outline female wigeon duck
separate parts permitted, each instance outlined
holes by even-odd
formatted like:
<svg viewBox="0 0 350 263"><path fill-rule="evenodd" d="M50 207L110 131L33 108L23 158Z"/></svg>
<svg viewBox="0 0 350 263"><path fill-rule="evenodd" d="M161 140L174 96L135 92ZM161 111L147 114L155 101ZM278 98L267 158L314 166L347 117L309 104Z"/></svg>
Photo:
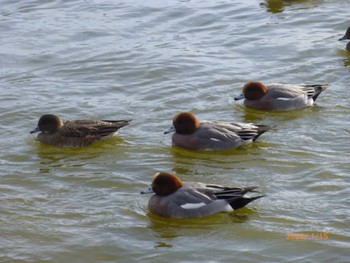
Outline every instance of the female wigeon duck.
<svg viewBox="0 0 350 263"><path fill-rule="evenodd" d="M197 182L183 182L174 174L163 172L159 172L154 175L151 187L140 194L155 193L149 200L148 206L151 211L158 216L174 218L190 218L210 216L211 215L222 212L230 212L243 207L249 203L259 198L263 197L263 195L248 197L244 195L249 192L257 192L253 191L258 187L244 187L240 188L236 187L230 187L213 184L208 184Z"/></svg>
<svg viewBox="0 0 350 263"><path fill-rule="evenodd" d="M41 116L38 122L38 126L32 131L30 133L40 132L36 138L41 142L62 147L75 147L86 146L105 138L112 136L121 128L129 124L130 120L118 120L114 121L106 120L85 120L63 121L58 116L51 114L46 114Z"/></svg>
<svg viewBox="0 0 350 263"><path fill-rule="evenodd" d="M346 32L344 36L343 37L339 39L339 41L346 40L350 40L350 27L349 27ZM349 51L350 51L350 42L348 42L346 46L346 50Z"/></svg>
<svg viewBox="0 0 350 263"><path fill-rule="evenodd" d="M193 150L225 150L240 146L244 144L252 142L258 138L263 133L270 129L270 127L263 125L255 125L247 123L211 121L203 121L199 122L195 115L189 112L179 112L173 119L173 126L164 132L164 134L175 132L172 137L172 143L177 146Z"/></svg>
<svg viewBox="0 0 350 263"><path fill-rule="evenodd" d="M313 105L320 93L326 89L328 85L288 84L276 84L266 85L261 82L255 81L250 81L244 85L242 94L241 94L233 99L237 100L244 99L244 105L248 107L260 110L286 110L301 109Z"/></svg>

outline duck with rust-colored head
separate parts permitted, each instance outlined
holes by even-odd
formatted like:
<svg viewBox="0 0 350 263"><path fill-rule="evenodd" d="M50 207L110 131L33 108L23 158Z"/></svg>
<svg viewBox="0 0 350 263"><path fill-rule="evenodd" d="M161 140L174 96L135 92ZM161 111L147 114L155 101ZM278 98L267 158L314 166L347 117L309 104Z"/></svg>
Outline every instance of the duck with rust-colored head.
<svg viewBox="0 0 350 263"><path fill-rule="evenodd" d="M30 133L40 132L36 138L41 142L62 147L75 147L86 146L98 141L116 134L119 129L129 124L130 120L92 120L84 120L64 121L58 116L51 114L46 114L41 116L38 122L38 126L32 131Z"/></svg>
<svg viewBox="0 0 350 263"><path fill-rule="evenodd" d="M244 195L249 192L255 192L256 186L248 187L232 187L213 184L208 184L197 182L183 182L174 174L163 172L159 172L155 174L150 188L141 192L141 194L154 193L154 194L149 201L148 206L151 211L158 216L174 218L192 218L209 216L221 212L231 212L242 207L259 198L263 197L263 195L248 197Z"/></svg>
<svg viewBox="0 0 350 263"><path fill-rule="evenodd" d="M261 82L255 81L250 81L244 85L242 94L234 98L237 100L244 99L244 105L248 107L260 110L290 110L301 109L313 105L320 93L326 89L328 85L310 84L276 84L266 85Z"/></svg>
<svg viewBox="0 0 350 263"><path fill-rule="evenodd" d="M173 126L164 132L165 134L174 132L172 139L173 145L193 150L225 150L238 147L244 144L253 142L255 140L263 133L270 129L270 127L263 125L256 125L247 123L212 121L203 121L199 122L195 115L189 112L179 112L173 119Z"/></svg>
<svg viewBox="0 0 350 263"><path fill-rule="evenodd" d="M349 27L346 32L344 36L343 37L339 39L339 41L346 40L350 40L350 27ZM350 51L350 42L348 42L346 46L346 50L349 51Z"/></svg>

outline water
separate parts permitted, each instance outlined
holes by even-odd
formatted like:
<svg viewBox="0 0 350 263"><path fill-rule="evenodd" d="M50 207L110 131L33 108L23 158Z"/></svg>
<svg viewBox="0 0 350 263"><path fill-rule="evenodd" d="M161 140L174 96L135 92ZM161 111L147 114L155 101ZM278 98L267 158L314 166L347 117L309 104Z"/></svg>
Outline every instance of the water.
<svg viewBox="0 0 350 263"><path fill-rule="evenodd" d="M349 113L350 54L344 51L346 42L337 42L349 25L350 2L334 0L284 1L277 0L221 1L39 1L2 1L0 12L0 90L1 147L0 196L0 262L163 262L168 259L175 262L339 262L348 262L350 245L349 194ZM163 219L148 213L147 206L148 197L138 194L150 184L153 174L158 171L176 172L183 180L236 185L258 185L267 196L232 214L221 214L202 219L184 220ZM162 134L170 126L172 117L179 111L192 111L201 119L217 119L260 123L276 126L274 130L261 136L256 144L224 152L193 152L171 147L170 137ZM96 118L111 119L132 118L132 124L120 130L119 137L81 149L63 149L38 143L30 133L43 113L55 113L66 119ZM268 113L247 109L233 100L245 82L252 79L273 83L329 83L331 87L321 95L314 107L299 111L279 113ZM288 240L288 234L308 234L307 240Z"/></svg>

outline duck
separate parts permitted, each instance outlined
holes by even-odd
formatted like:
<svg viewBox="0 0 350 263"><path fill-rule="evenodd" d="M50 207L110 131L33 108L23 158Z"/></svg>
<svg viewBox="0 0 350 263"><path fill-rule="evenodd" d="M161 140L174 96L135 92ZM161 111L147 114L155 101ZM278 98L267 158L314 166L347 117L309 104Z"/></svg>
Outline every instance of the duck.
<svg viewBox="0 0 350 263"><path fill-rule="evenodd" d="M29 133L31 134L40 132L37 137L38 141L44 143L61 147L77 147L86 146L106 138L113 136L121 128L129 124L130 120L69 120L63 121L59 116L52 114L44 114L39 119L37 127Z"/></svg>
<svg viewBox="0 0 350 263"><path fill-rule="evenodd" d="M200 122L192 112L179 112L173 119L173 125L163 133L165 134L174 133L172 137L172 144L176 146L192 150L226 150L240 146L254 141L262 134L270 129L270 127L265 125L256 125L248 123L213 121L206 121L204 120Z"/></svg>
<svg viewBox="0 0 350 263"><path fill-rule="evenodd" d="M328 86L319 84L277 84L265 85L264 83L257 81L249 81L244 85L242 93L234 98L235 101L244 99L244 105L248 107L260 110L271 111L303 109L304 108L313 105L318 97Z"/></svg>
<svg viewBox="0 0 350 263"><path fill-rule="evenodd" d="M155 193L149 198L148 207L151 212L161 217L172 218L196 218L208 216L223 212L230 212L242 208L251 202L265 196L263 195L257 195L250 197L245 195L249 192L255 192L256 186L244 187L239 187L225 186L214 184L209 184L198 182L182 182L180 178L174 174L166 172L157 172L154 176L150 187L147 189L141 192L141 194Z"/></svg>
<svg viewBox="0 0 350 263"><path fill-rule="evenodd" d="M346 32L344 36L337 41L347 40L350 40L350 27L349 27ZM346 50L349 51L350 51L350 42L348 42L346 46Z"/></svg>

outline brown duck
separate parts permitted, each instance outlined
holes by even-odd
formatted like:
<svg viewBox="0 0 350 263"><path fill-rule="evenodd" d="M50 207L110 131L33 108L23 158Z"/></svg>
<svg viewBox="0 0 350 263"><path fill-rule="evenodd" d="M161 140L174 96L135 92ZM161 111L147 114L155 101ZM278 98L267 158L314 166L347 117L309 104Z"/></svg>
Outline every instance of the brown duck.
<svg viewBox="0 0 350 263"><path fill-rule="evenodd" d="M38 127L29 133L32 133L40 132L36 138L41 142L62 147L77 147L86 146L106 138L113 136L121 128L129 124L130 120L80 120L64 121L58 116L51 114L46 114L41 116L38 122Z"/></svg>

